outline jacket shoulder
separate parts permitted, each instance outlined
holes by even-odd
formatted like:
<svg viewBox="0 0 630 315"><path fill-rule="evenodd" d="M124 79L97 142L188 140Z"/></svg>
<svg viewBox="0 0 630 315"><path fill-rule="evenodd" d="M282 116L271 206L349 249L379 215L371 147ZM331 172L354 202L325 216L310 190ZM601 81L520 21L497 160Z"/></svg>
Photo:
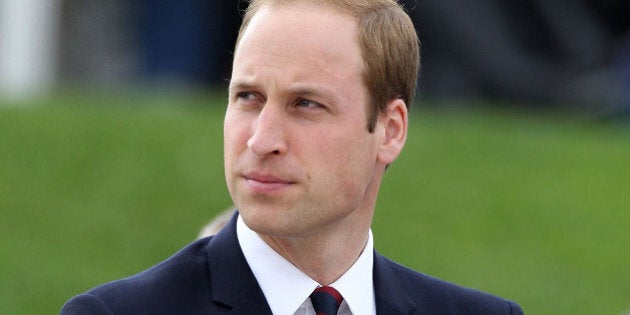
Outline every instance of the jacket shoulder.
<svg viewBox="0 0 630 315"><path fill-rule="evenodd" d="M447 281L423 274L381 256L382 260L392 272L394 277L399 281L402 288L407 294L409 299L415 303L416 307L413 314L423 314L427 313L436 314L509 314L513 315L524 314L519 305L514 302L482 291L461 286Z"/></svg>
<svg viewBox="0 0 630 315"><path fill-rule="evenodd" d="M169 258L152 267L133 276L104 284L94 288L83 294L78 295L69 300L62 309L61 314L110 314L159 313L179 313L186 310L199 309L199 297L203 294L209 295L209 280L208 260L206 249L211 237L193 242Z"/></svg>
<svg viewBox="0 0 630 315"><path fill-rule="evenodd" d="M64 315L77 314L107 315L112 315L114 314L107 304L98 298L92 295L88 294L81 294L74 297L64 304L60 314Z"/></svg>

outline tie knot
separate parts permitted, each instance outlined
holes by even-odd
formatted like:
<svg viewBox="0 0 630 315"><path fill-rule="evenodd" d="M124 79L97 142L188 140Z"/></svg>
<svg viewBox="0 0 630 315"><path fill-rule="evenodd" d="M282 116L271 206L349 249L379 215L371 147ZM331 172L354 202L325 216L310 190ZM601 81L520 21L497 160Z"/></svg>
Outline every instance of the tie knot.
<svg viewBox="0 0 630 315"><path fill-rule="evenodd" d="M313 291L313 292L310 296L314 309L317 315L336 315L343 298L339 292L333 288L328 286L319 287Z"/></svg>

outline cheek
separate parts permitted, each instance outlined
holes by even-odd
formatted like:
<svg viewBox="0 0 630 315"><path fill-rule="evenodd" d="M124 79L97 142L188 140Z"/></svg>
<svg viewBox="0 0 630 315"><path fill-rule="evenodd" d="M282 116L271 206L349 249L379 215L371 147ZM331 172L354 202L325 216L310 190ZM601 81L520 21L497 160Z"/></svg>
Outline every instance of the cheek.
<svg viewBox="0 0 630 315"><path fill-rule="evenodd" d="M327 189L335 189L354 194L363 190L365 185L369 182L373 173L376 161L376 152L373 141L368 137L364 138L354 137L343 137L332 141L337 145L319 146L319 152L312 152L313 155L319 157L316 161L319 166L320 173L325 179L322 185Z"/></svg>
<svg viewBox="0 0 630 315"><path fill-rule="evenodd" d="M225 118L223 136L224 134L223 144L224 166L226 179L229 185L232 181L233 173L238 163L237 159L239 155L246 147L246 140L242 140L246 135L244 124L240 123L235 115L231 115L228 111Z"/></svg>
<svg viewBox="0 0 630 315"><path fill-rule="evenodd" d="M226 156L231 153L234 153L234 151L238 151L240 146L246 145L248 138L248 122L237 114L232 112L228 110L225 117L224 124L224 152Z"/></svg>

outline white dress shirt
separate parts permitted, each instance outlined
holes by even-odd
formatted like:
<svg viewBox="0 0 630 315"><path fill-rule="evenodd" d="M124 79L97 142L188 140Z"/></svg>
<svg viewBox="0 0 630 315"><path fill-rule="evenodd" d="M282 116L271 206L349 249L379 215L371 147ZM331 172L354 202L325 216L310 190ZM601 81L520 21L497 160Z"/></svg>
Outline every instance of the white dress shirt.
<svg viewBox="0 0 630 315"><path fill-rule="evenodd" d="M279 254L260 238L258 234L249 228L239 215L237 226L237 232L238 240L247 261L255 276L274 315L316 315L309 297L313 290L322 285L312 279ZM338 291L344 298L337 314L344 315L376 315L372 274L373 266L373 237L370 229L366 246L356 262L336 281L330 285Z"/></svg>

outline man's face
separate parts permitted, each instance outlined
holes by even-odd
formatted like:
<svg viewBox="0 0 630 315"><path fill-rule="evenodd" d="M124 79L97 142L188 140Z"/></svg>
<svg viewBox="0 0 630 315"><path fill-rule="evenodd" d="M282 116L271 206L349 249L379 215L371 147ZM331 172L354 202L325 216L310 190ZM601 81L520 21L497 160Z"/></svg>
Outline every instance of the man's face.
<svg viewBox="0 0 630 315"><path fill-rule="evenodd" d="M263 8L254 16L235 53L228 105L224 125L225 172L229 191L246 224L258 233L273 236L302 236L323 231L360 213L361 220L370 220L383 168L377 161L379 143L382 139L382 132L368 133L367 128L366 107L368 103L367 94L361 78L362 60L356 37L356 21L351 17L323 8L289 6L271 9Z"/></svg>

